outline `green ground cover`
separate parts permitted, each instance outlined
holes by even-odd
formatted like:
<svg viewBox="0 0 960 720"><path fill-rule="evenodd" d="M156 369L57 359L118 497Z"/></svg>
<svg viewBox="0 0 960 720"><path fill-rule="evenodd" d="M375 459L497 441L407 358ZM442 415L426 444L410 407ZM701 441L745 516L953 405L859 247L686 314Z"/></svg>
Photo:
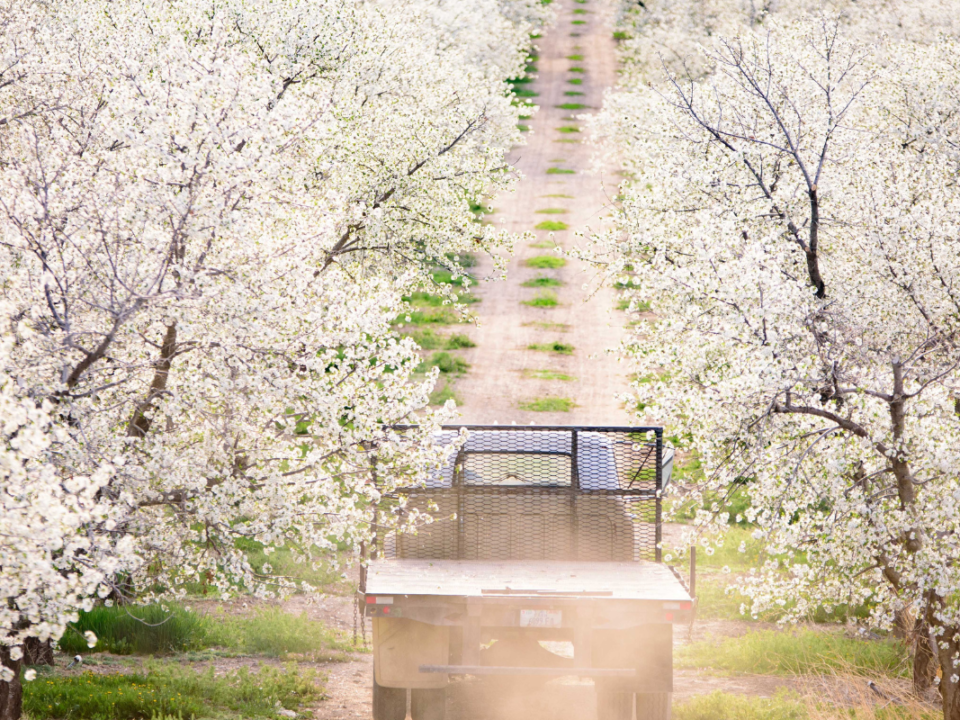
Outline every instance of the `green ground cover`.
<svg viewBox="0 0 960 720"><path fill-rule="evenodd" d="M521 410L536 412L568 412L577 406L570 398L550 397L548 398L538 398L518 403Z"/></svg>
<svg viewBox="0 0 960 720"><path fill-rule="evenodd" d="M556 293L550 290L541 290L533 299L522 301L522 304L533 307L547 308L552 307L556 307L559 303Z"/></svg>
<svg viewBox="0 0 960 720"><path fill-rule="evenodd" d="M85 720L139 720L145 718L278 718L280 710L297 711L303 704L323 697L322 678L312 670L300 670L293 663L282 669L267 666L251 671L243 668L215 676L213 667L200 671L171 662L163 663L151 662L135 673L98 674L90 672L68 677L39 676L37 680L25 684L23 702L25 715L32 720L51 718L75 718Z"/></svg>
<svg viewBox="0 0 960 720"><path fill-rule="evenodd" d="M577 380L574 376L552 370L540 369L524 369L522 373L524 377L529 379L552 380L568 382Z"/></svg>
<svg viewBox="0 0 960 720"><path fill-rule="evenodd" d="M526 266L539 269L556 269L564 267L567 259L551 255L540 255L526 259Z"/></svg>
<svg viewBox="0 0 960 720"><path fill-rule="evenodd" d="M538 276L538 277L524 282L521 286L526 287L540 288L549 287L557 287L563 285L562 281L555 278L551 278L542 276Z"/></svg>
<svg viewBox="0 0 960 720"><path fill-rule="evenodd" d="M566 223L559 221L546 220L539 223L534 228L538 230L557 231L561 231L566 230L570 227Z"/></svg>
<svg viewBox="0 0 960 720"><path fill-rule="evenodd" d="M550 175L565 174L575 174L575 170L555 167L550 167L546 172L546 174Z"/></svg>
<svg viewBox="0 0 960 720"><path fill-rule="evenodd" d="M566 355L572 355L574 351L574 347L572 345L563 343L559 341L556 341L551 343L537 343L528 345L527 349L545 352L549 352Z"/></svg>
<svg viewBox="0 0 960 720"><path fill-rule="evenodd" d="M892 677L910 677L909 655L903 643L893 640L865 640L847 637L840 632L800 628L784 630L762 630L720 640L707 640L678 648L675 655L677 666L706 668L731 673L786 675L840 673Z"/></svg>

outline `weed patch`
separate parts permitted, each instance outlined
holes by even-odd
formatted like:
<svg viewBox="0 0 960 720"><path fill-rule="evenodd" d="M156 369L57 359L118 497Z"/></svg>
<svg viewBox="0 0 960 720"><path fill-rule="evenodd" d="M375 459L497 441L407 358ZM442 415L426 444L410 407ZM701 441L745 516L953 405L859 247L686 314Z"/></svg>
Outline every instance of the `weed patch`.
<svg viewBox="0 0 960 720"><path fill-rule="evenodd" d="M522 410L536 412L568 412L577 406L571 399L555 397L537 398L527 401L519 403L519 408Z"/></svg>
<svg viewBox="0 0 960 720"><path fill-rule="evenodd" d="M583 92L577 91L566 91L565 90L564 95L570 97L579 96L583 96L584 94Z"/></svg>
<svg viewBox="0 0 960 720"><path fill-rule="evenodd" d="M557 231L561 231L566 230L570 227L565 222L559 221L546 220L539 223L534 228L538 230Z"/></svg>
<svg viewBox="0 0 960 720"><path fill-rule="evenodd" d="M513 91L515 96L519 98L529 98L538 97L539 93L527 88L523 87L515 87Z"/></svg>
<svg viewBox="0 0 960 720"><path fill-rule="evenodd" d="M520 132L529 132L530 130L530 126L525 124L517 124L517 127Z"/></svg>
<svg viewBox="0 0 960 720"><path fill-rule="evenodd" d="M457 285L462 287L466 284L476 284L476 280L473 276L461 274L455 278L452 272L444 270L440 270L432 273L433 281L438 284ZM484 212L492 212L490 209Z"/></svg>
<svg viewBox="0 0 960 720"><path fill-rule="evenodd" d="M573 25L585 25L587 21L579 20L574 20L570 23Z"/></svg>
<svg viewBox="0 0 960 720"><path fill-rule="evenodd" d="M533 307L539 307L543 308L550 307L556 307L559 303L556 293L549 290L545 290L538 293L537 296L530 300L522 301L522 304Z"/></svg>
<svg viewBox="0 0 960 720"><path fill-rule="evenodd" d="M580 133L580 128L576 126L561 126L557 128L558 132L566 134L573 133Z"/></svg>
<svg viewBox="0 0 960 720"><path fill-rule="evenodd" d="M43 718L83 718L87 720L137 720L164 715L175 717L208 717L225 715L247 718L277 718L279 709L296 710L304 703L322 697L320 678L314 671L299 671L292 663L283 669L263 667L252 673L245 668L215 677L213 666L199 673L174 663L149 663L143 672L131 674L96 674L88 672L78 676L41 679L24 685L23 709L26 715L36 720Z"/></svg>
<svg viewBox="0 0 960 720"><path fill-rule="evenodd" d="M551 239L545 239L528 245L531 247L538 249L548 249L555 248L559 247L555 241Z"/></svg>
<svg viewBox="0 0 960 720"><path fill-rule="evenodd" d="M566 214L569 210L562 208L546 208L535 211L538 214Z"/></svg>
<svg viewBox="0 0 960 720"><path fill-rule="evenodd" d="M581 78L571 78L567 80L568 85L569 84L578 85L582 85L583 79Z"/></svg>
<svg viewBox="0 0 960 720"><path fill-rule="evenodd" d="M527 346L527 349L538 351L549 352L566 355L572 355L574 351L574 346L557 341L550 343L543 343L531 344Z"/></svg>
<svg viewBox="0 0 960 720"><path fill-rule="evenodd" d="M582 74L586 72L584 68L582 67L577 66L573 66L568 69L569 72L578 73Z"/></svg>
<svg viewBox="0 0 960 720"><path fill-rule="evenodd" d="M557 287L562 285L563 283L558 279L541 276L521 283L523 287L534 288Z"/></svg>
<svg viewBox="0 0 960 720"><path fill-rule="evenodd" d="M460 405L462 401L456 394L449 382L443 381L443 388L438 387L429 395L429 403L432 405L443 405L449 400L453 400L456 404Z"/></svg>
<svg viewBox="0 0 960 720"><path fill-rule="evenodd" d="M446 352L433 353L429 360L423 362L421 366L423 368L437 367L441 373L445 374L462 375L470 368L469 364L461 358L450 354Z"/></svg>
<svg viewBox="0 0 960 720"><path fill-rule="evenodd" d="M538 369L525 369L521 372L525 378L531 379L548 380L568 382L575 381L576 377L567 374L552 370Z"/></svg>
<svg viewBox="0 0 960 720"><path fill-rule="evenodd" d="M565 103L555 106L559 109L568 110L578 110L587 108L588 106L584 104L578 103L571 103Z"/></svg>
<svg viewBox="0 0 960 720"><path fill-rule="evenodd" d="M526 262L526 266L539 269L557 269L566 266L566 259L554 256L544 255L529 258Z"/></svg>
<svg viewBox="0 0 960 720"><path fill-rule="evenodd" d="M551 167L545 172L549 175L568 174L575 174L575 171L571 169L560 168L556 167Z"/></svg>
<svg viewBox="0 0 960 720"><path fill-rule="evenodd" d="M729 694L721 691L717 691L709 695L702 695L693 697L680 703L675 703L672 708L672 717L676 720L729 720L733 718L740 720L805 720L809 717L805 705L795 696L782 691L773 698Z"/></svg>
<svg viewBox="0 0 960 720"><path fill-rule="evenodd" d="M582 54L573 54L575 55L570 55L566 56L566 59L573 61L581 61L585 58Z"/></svg>
<svg viewBox="0 0 960 720"><path fill-rule="evenodd" d="M902 642L891 640L870 641L850 638L836 632L825 632L804 628L794 631L776 631L770 630L747 633L735 638L727 638L719 642L707 640L677 649L677 663L684 667L706 667L732 673L771 674L781 675L820 674L833 672L877 674L892 677L910 677L909 655Z"/></svg>
<svg viewBox="0 0 960 720"><path fill-rule="evenodd" d="M121 655L134 654L159 654L200 649L207 646L208 624L203 616L178 606L169 606L166 610L158 605L119 607L115 605L110 607L100 606L94 608L89 612L81 612L77 621L59 641L60 651L71 655L80 653L84 655L91 652L82 633L91 631L99 638L93 652L109 652Z"/></svg>
<svg viewBox="0 0 960 720"><path fill-rule="evenodd" d="M570 328L569 324L551 322L535 321L527 322L522 324L523 327L534 327L540 330L562 332L569 332ZM538 347L532 347L529 349L542 349Z"/></svg>
<svg viewBox="0 0 960 720"><path fill-rule="evenodd" d="M309 655L319 659L342 659L342 653L352 651L352 645L321 622L312 620L305 614L297 616L284 612L278 608L264 608L251 616L230 616L218 614L211 617L209 637L210 644L244 654L266 655L273 657L284 657L290 654Z"/></svg>

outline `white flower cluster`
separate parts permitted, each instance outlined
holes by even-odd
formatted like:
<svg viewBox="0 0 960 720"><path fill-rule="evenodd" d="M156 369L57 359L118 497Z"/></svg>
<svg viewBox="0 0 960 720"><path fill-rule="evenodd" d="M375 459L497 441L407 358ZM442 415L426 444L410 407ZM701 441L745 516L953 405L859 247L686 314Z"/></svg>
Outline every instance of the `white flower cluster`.
<svg viewBox="0 0 960 720"><path fill-rule="evenodd" d="M0 643L13 647L29 635L57 639L70 619L98 593L179 593L187 582L205 583L216 594L243 586L262 596L292 589L291 580L255 573L243 551L253 543L299 551L309 562L341 541L368 538L381 495L418 470L440 462L429 433L450 411L424 411L433 379L411 380L420 359L413 341L396 337L390 322L407 310L402 297L425 287L456 303L454 293L431 284L437 266L464 276L458 257L501 247L511 236L474 220L470 203L511 186L504 153L521 138L507 78L522 74L530 35L548 16L535 0L67 0L55 3L27 0L0 7L0 284L3 294L0 417L4 425L0 514ZM421 429L401 435L387 428L397 422L417 422Z"/></svg>
<svg viewBox="0 0 960 720"><path fill-rule="evenodd" d="M728 6L719 38L710 23L700 23L703 46L692 59L669 28L699 22L677 10L689 3L650 2L652 12L632 11L634 39L623 50L634 65L619 91L610 96L595 129L613 143L628 173L617 231L594 238L588 253L630 300L651 302L658 319L623 342L641 380L633 386L646 420L662 420L701 458L708 478L699 489L713 498L742 483L752 503L741 518L758 525L771 555L779 556L742 584L755 613L794 600L789 617L801 617L816 608L868 603L881 625L914 613L933 630L943 668L956 667L960 642L960 197L955 188L960 158L960 45L956 38L960 3L834 3L844 14L808 10L803 2L757 17L744 17L741 2L695 4L701 12ZM677 51L655 75L645 38ZM700 523L723 522L723 507L701 512ZM921 11L927 15L920 25L898 22Z"/></svg>

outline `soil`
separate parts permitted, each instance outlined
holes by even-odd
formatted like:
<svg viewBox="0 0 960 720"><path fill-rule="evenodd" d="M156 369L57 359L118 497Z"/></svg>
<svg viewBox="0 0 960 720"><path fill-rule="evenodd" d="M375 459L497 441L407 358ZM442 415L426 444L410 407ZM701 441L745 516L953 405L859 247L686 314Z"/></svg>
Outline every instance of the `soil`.
<svg viewBox="0 0 960 720"><path fill-rule="evenodd" d="M477 424L579 424L620 425L632 422L617 395L628 390L627 373L610 351L621 341L627 316L616 308L616 292L607 286L592 294L582 286L593 286L594 271L574 259L558 270L539 270L525 266L530 257L556 254L551 248L533 248L531 242L520 241L507 267L507 280L481 282L476 293L483 301L474 307L480 325L469 333L478 346L463 353L472 368L455 386L462 422ZM558 20L537 42L536 79L528 86L540 95L534 99L541 109L526 123L531 128L526 145L515 149L508 160L523 175L515 192L495 198L489 221L518 233L534 233L536 243L553 239L561 248L572 249L577 243L577 234L595 232L611 226L608 218L620 177L612 170L590 173L592 149L582 141L587 130L580 116L596 112L602 104L603 92L616 82L616 57L607 1L595 0L582 4L561 0L554 2ZM564 283L554 289L560 304L548 309L521 304L537 296L539 289L521 286L535 277L552 277ZM536 412L520 409L520 404L533 398L564 397L576 403L569 412ZM526 349L530 345L556 341L575 346L571 356ZM550 370L576 378L571 381L525 378L524 370ZM543 220L563 221L570 229L552 233L533 228ZM492 261L488 258L478 263L478 277L492 273ZM573 102L588 106L580 110L565 110L556 106ZM576 174L547 174L549 168L573 170ZM535 211L553 208L567 211L559 214L543 214ZM579 127L581 132L560 132L560 127ZM570 72L570 67L584 68L584 73ZM579 78L583 83L575 86L567 81ZM583 60L568 60L571 55L583 55ZM584 25L572 25L573 20L585 21ZM574 7L587 13L573 14Z"/></svg>

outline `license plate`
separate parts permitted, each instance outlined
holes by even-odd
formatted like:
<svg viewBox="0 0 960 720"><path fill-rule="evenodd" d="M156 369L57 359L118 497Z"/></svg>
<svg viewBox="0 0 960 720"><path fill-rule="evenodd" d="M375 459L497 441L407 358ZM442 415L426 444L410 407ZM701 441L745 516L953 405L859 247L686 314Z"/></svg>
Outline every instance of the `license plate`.
<svg viewBox="0 0 960 720"><path fill-rule="evenodd" d="M556 610L522 610L520 612L520 627L561 628L562 620L562 611Z"/></svg>

